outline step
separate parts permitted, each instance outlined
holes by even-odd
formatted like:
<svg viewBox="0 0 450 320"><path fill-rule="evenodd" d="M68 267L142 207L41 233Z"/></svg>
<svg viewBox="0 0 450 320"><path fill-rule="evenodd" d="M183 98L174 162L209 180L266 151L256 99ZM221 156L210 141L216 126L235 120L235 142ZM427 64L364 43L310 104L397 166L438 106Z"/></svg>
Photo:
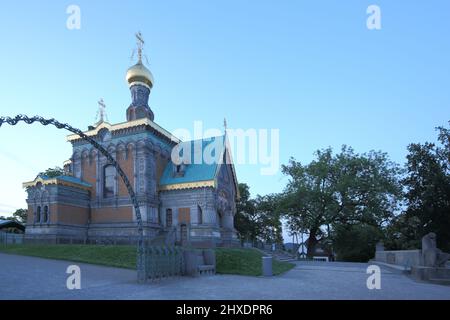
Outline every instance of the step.
<svg viewBox="0 0 450 320"><path fill-rule="evenodd" d="M289 259L281 259L278 261L285 262L296 262L299 260L295 259L291 259L293 258Z"/></svg>
<svg viewBox="0 0 450 320"><path fill-rule="evenodd" d="M404 266L390 264L378 261L370 260L369 263L377 265L386 267L390 271L396 273L403 273L410 274L411 272L412 271Z"/></svg>
<svg viewBox="0 0 450 320"><path fill-rule="evenodd" d="M216 274L215 273L215 266L213 265L199 265L198 268L198 275L203 276L207 276Z"/></svg>
<svg viewBox="0 0 450 320"><path fill-rule="evenodd" d="M214 265L199 265L198 267L199 271L213 270L215 269Z"/></svg>
<svg viewBox="0 0 450 320"><path fill-rule="evenodd" d="M443 279L431 278L427 281L433 284L443 285L447 285L450 286L450 279Z"/></svg>

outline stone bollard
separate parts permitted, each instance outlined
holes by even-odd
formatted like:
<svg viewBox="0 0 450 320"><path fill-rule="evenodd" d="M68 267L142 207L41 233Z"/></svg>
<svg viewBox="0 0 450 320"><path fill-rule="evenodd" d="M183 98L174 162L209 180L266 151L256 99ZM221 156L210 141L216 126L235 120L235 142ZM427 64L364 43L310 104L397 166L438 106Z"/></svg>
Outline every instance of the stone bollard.
<svg viewBox="0 0 450 320"><path fill-rule="evenodd" d="M264 277L269 277L273 276L272 265L272 260L273 260L272 256L266 256L262 257L262 272Z"/></svg>
<svg viewBox="0 0 450 320"><path fill-rule="evenodd" d="M376 251L379 252L384 252L385 250L383 242L378 242L376 245Z"/></svg>

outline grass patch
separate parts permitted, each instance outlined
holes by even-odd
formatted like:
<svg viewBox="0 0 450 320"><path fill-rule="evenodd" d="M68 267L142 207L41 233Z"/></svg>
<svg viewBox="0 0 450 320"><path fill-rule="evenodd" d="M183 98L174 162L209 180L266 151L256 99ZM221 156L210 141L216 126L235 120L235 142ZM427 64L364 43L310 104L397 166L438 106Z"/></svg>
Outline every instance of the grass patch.
<svg viewBox="0 0 450 320"><path fill-rule="evenodd" d="M255 249L244 249L238 248L234 249L226 248L217 248L216 251L217 269L217 273L224 274L232 274L254 276L262 276L262 258L263 254L259 251ZM291 270L294 266L294 264L279 261L274 259L273 262L273 274L278 275Z"/></svg>
<svg viewBox="0 0 450 320"><path fill-rule="evenodd" d="M0 252L14 254L61 260L65 260L77 262L94 264L121 268L132 269L136 268L136 246L111 246L89 245L9 245L7 246L0 246ZM262 276L262 253L254 249L246 249L216 248L217 272L221 274L230 274L254 276ZM273 271L275 275L281 274L288 271L293 268L294 264L273 260Z"/></svg>
<svg viewBox="0 0 450 320"><path fill-rule="evenodd" d="M89 245L9 245L7 246L0 246L0 252L14 254L32 256L53 259L63 260L109 266L130 269L136 269L136 246L111 246Z"/></svg>

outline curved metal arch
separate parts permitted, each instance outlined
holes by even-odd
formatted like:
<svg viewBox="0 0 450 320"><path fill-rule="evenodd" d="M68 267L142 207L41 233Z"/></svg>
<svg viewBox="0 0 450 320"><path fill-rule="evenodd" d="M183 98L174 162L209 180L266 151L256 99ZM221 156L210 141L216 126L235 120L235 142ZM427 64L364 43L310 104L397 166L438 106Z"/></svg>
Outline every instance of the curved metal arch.
<svg viewBox="0 0 450 320"><path fill-rule="evenodd" d="M140 211L139 204L137 200L136 195L130 183L128 178L117 162L105 148L92 138L83 133L82 131L67 124L59 122L53 118L48 119L38 116L29 117L21 114L14 117L0 117L0 127L5 123L14 126L19 122L23 122L27 124L39 123L45 126L52 125L59 129L64 129L76 134L89 143L107 158L108 161L114 166L121 177L126 187L132 201L138 224L138 253L137 270L138 282L146 282L145 261L145 254L142 217Z"/></svg>

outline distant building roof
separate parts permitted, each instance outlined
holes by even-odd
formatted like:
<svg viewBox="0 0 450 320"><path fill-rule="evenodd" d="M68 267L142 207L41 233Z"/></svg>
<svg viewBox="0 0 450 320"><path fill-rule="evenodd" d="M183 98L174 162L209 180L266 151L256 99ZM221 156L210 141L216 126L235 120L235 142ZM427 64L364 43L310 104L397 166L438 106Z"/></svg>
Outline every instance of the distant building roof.
<svg viewBox="0 0 450 320"><path fill-rule="evenodd" d="M25 230L25 226L22 224L14 220L10 220L0 219L0 231L1 229L12 228L17 228L23 231Z"/></svg>

